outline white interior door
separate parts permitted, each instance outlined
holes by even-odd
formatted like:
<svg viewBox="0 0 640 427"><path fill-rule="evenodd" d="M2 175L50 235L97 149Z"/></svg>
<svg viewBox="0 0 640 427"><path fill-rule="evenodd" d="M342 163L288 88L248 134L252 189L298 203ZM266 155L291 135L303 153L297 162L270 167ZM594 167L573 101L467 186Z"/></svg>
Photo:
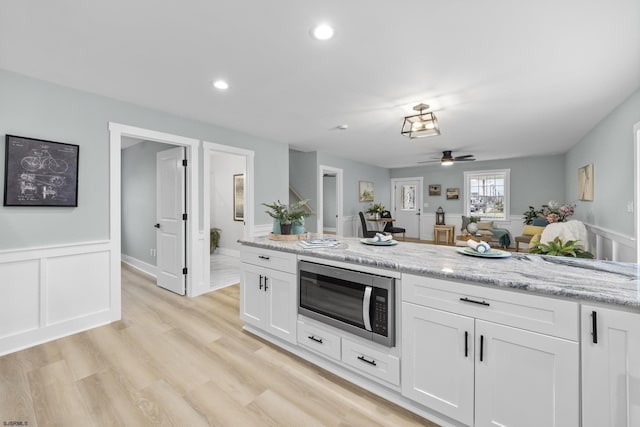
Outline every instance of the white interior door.
<svg viewBox="0 0 640 427"><path fill-rule="evenodd" d="M186 154L182 146L157 153L157 184L156 188L157 218L156 228L157 252L157 285L181 295L185 295L185 276L182 271L186 264L185 255L185 222L182 214L186 212L185 201L185 169L182 164Z"/></svg>
<svg viewBox="0 0 640 427"><path fill-rule="evenodd" d="M420 238L420 223L422 192L422 183L420 179L408 179L404 180L394 180L393 184L394 198L394 211L392 215L395 220L394 226L406 229L406 237L415 238Z"/></svg>

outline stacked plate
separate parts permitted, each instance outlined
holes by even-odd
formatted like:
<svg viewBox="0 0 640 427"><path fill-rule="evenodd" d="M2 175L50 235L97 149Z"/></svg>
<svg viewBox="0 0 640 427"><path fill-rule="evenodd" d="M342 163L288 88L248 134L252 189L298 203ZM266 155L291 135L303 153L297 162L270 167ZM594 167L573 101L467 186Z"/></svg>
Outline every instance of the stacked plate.
<svg viewBox="0 0 640 427"><path fill-rule="evenodd" d="M382 241L378 240L374 238L364 238L359 240L361 241L361 242L368 245L383 246L390 246L395 245L398 243L396 240L390 239L392 240Z"/></svg>

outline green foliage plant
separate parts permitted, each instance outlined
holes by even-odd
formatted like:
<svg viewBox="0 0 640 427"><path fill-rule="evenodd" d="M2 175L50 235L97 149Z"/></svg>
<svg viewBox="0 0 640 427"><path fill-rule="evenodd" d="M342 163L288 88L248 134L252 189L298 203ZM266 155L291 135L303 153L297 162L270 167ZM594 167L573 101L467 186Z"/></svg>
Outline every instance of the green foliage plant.
<svg viewBox="0 0 640 427"><path fill-rule="evenodd" d="M304 208L308 202L307 198L289 205L283 204L279 200L271 204L263 203L262 204L271 210L265 211L269 216L283 224L295 224L300 225L302 218L308 217L311 213Z"/></svg>
<svg viewBox="0 0 640 427"><path fill-rule="evenodd" d="M554 240L545 244L539 244L530 250L530 253L553 256L560 256L580 258L592 259L595 257L589 252L584 250L577 246L577 240L569 240L563 244L562 240L557 236Z"/></svg>
<svg viewBox="0 0 640 427"><path fill-rule="evenodd" d="M221 229L219 228L215 228L215 227L210 229L210 253L213 253L215 250L219 245L219 243L221 235Z"/></svg>

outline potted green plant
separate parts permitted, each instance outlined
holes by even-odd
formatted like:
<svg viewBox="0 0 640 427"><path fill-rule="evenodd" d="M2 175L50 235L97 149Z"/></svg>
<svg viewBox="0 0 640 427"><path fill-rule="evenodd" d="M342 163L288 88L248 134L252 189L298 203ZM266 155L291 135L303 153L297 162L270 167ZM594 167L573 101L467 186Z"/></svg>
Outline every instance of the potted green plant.
<svg viewBox="0 0 640 427"><path fill-rule="evenodd" d="M539 244L530 250L530 253L537 254L555 256L562 256L569 257L593 259L595 257L589 252L584 250L577 245L577 241L573 240L570 240L564 243L562 241L558 236L554 240L545 244Z"/></svg>
<svg viewBox="0 0 640 427"><path fill-rule="evenodd" d="M379 219L382 213L385 209L384 205L381 203L374 203L372 202L368 208L367 207L366 213L372 216L376 219Z"/></svg>
<svg viewBox="0 0 640 427"><path fill-rule="evenodd" d="M261 203L270 209L266 213L279 223L280 227L280 234L290 234L292 225L299 225L303 224L303 219L311 214L304 208L307 204L309 200L301 200L292 204L288 205L281 203L279 200L271 204L265 203Z"/></svg>
<svg viewBox="0 0 640 427"><path fill-rule="evenodd" d="M215 227L210 229L210 253L212 254L219 245L221 230L222 229L216 228Z"/></svg>

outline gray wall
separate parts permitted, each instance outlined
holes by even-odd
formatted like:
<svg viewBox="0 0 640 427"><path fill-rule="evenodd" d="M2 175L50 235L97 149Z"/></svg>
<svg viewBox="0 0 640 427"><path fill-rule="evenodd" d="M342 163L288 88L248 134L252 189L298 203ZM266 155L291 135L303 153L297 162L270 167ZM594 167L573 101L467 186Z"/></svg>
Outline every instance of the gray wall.
<svg viewBox="0 0 640 427"><path fill-rule="evenodd" d="M530 205L537 207L551 200L555 200L561 203L565 201L564 182L564 155L546 156L487 161L466 162L444 167L439 164L407 168L391 169L391 178L417 177L424 176L423 200L430 206L423 208L425 212L434 212L440 205L445 212L462 213L464 208L464 179L463 175L465 171L504 169L510 169L510 193L511 197L510 206L510 215L520 215L526 211ZM460 188L460 200L446 200L446 188ZM428 196L428 186L432 184L440 184L442 189L441 196Z"/></svg>
<svg viewBox="0 0 640 427"><path fill-rule="evenodd" d="M157 222L156 207L156 153L176 147L172 145L146 141L144 141L122 151L121 155L122 165L122 216L122 227L121 231L122 241L122 253L152 265L156 266L156 258L151 256L150 249L156 249L156 229L152 226Z"/></svg>
<svg viewBox="0 0 640 427"><path fill-rule="evenodd" d="M211 168L210 177L211 181L210 210L210 221L211 227L216 227L221 229L219 247L237 251L241 248L237 240L243 238L244 226L242 221L234 221L233 216L233 175L245 173L245 158L240 156L228 154L211 154Z"/></svg>
<svg viewBox="0 0 640 427"><path fill-rule="evenodd" d="M38 208L0 207L0 250L109 239L109 141L108 122L115 122L252 150L255 152L255 204L268 200L288 200L288 169L273 166L288 161L288 149L286 145L270 141L196 121L187 119L34 79L0 69L0 135L11 134L80 145L78 208ZM270 223L270 218L260 209L256 209L255 224ZM4 150L0 150L0 164L4 164ZM0 181L3 186L4 175L0 173Z"/></svg>
<svg viewBox="0 0 640 427"><path fill-rule="evenodd" d="M308 205L316 214L310 216L305 219L305 227L307 231L317 232L317 203L318 199L317 190L317 177L318 173L317 162L317 152L303 152L289 149L289 185L294 188L301 197L309 200ZM290 203L289 198L279 199L284 203ZM271 203L276 200L264 200L262 201Z"/></svg>
<svg viewBox="0 0 640 427"><path fill-rule="evenodd" d="M326 228L335 228L336 226L336 176L323 176L323 226Z"/></svg>
<svg viewBox="0 0 640 427"><path fill-rule="evenodd" d="M594 164L594 201L577 201L576 219L630 236L634 236L634 214L627 211L627 204L634 201L634 141L633 128L635 124L640 122L640 91L636 91L630 97L596 125L587 135L566 154L564 179L566 192L572 199L578 196L578 168L590 163Z"/></svg>
<svg viewBox="0 0 640 427"><path fill-rule="evenodd" d="M343 199L343 210L345 216L357 216L359 211L364 211L369 205L369 203L360 203L358 198L359 186L359 181L369 181L374 183L374 196L375 202L382 202L386 207L390 207L390 176L389 169L370 165L358 162L352 160L344 159L322 152L318 152L318 165L323 165L338 168L343 170L343 184L344 188Z"/></svg>

